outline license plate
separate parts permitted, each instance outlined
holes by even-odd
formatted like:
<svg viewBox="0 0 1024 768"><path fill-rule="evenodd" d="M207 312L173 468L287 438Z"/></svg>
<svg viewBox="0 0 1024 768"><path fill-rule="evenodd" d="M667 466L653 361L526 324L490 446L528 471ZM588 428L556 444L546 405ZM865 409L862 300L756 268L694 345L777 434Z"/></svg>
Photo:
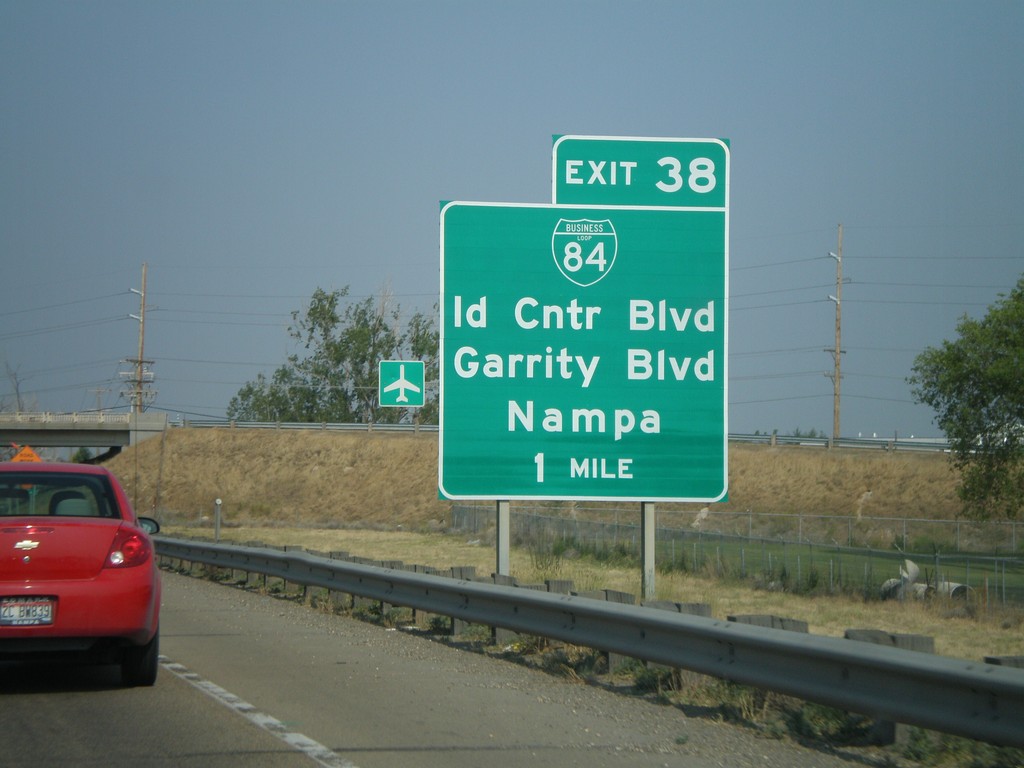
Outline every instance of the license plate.
<svg viewBox="0 0 1024 768"><path fill-rule="evenodd" d="M0 626L25 626L48 625L53 623L55 600L48 598L24 597L12 597L10 598L0 598Z"/></svg>

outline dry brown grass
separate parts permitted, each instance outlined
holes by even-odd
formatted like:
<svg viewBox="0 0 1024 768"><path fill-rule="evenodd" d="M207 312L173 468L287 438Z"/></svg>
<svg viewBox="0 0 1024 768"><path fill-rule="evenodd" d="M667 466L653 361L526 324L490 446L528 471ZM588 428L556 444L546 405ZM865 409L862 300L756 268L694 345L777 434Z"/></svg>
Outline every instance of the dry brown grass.
<svg viewBox="0 0 1024 768"><path fill-rule="evenodd" d="M193 520L212 512L215 498L223 499L223 512L236 520L268 525L304 525L390 527L436 529L447 522L449 505L437 499L436 434L352 433L315 430L223 429L174 429L131 448L108 464L118 475L141 513L157 511L160 518Z"/></svg>
<svg viewBox="0 0 1024 768"><path fill-rule="evenodd" d="M730 500L722 509L735 511L790 512L885 517L936 517L946 519L954 517L959 509L955 491L956 478L945 455L936 453L893 452L853 449L829 451L804 447L779 447L733 444L730 448Z"/></svg>
<svg viewBox="0 0 1024 768"><path fill-rule="evenodd" d="M237 522L268 525L309 524L331 527L387 527L426 531L442 529L447 523L449 504L437 498L437 433L359 433L312 430L221 429L175 429L127 450L108 464L125 484L140 511L157 511L170 519L194 519L213 510L214 498L224 499L224 512ZM730 501L714 506L714 512L790 513L952 519L959 509L955 494L955 479L947 458L942 454L763 446L736 444L730 446ZM659 516L669 525L674 513L691 515L703 505L659 504Z"/></svg>

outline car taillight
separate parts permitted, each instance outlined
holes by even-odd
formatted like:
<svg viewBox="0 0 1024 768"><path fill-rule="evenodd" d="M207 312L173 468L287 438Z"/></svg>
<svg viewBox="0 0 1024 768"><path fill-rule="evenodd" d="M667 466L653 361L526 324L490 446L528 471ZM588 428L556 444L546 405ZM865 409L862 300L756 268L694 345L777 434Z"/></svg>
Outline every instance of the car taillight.
<svg viewBox="0 0 1024 768"><path fill-rule="evenodd" d="M145 564L151 556L151 544L146 536L130 529L121 528L118 532L108 554L105 564L107 568L122 568L133 567Z"/></svg>

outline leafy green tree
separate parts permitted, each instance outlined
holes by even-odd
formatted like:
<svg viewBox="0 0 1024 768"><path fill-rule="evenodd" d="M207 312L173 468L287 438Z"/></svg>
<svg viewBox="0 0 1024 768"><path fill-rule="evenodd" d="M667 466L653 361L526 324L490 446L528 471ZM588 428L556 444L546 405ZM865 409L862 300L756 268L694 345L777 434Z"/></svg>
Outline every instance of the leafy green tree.
<svg viewBox="0 0 1024 768"><path fill-rule="evenodd" d="M438 316L438 306L435 302L433 315L428 317L418 312L413 315L407 326L406 342L412 359L424 361L424 381L425 385L424 404L418 411L418 423L439 424L439 350L440 334L434 318Z"/></svg>
<svg viewBox="0 0 1024 768"><path fill-rule="evenodd" d="M71 461L74 463L88 463L93 457L92 452L86 447L80 447L71 455Z"/></svg>
<svg viewBox="0 0 1024 768"><path fill-rule="evenodd" d="M227 409L228 418L237 420L271 422L312 421L316 419L302 418L299 414L304 414L311 398L307 386L299 378L291 364L278 367L269 381L263 373L258 373L256 381L246 383L231 400Z"/></svg>
<svg viewBox="0 0 1024 768"><path fill-rule="evenodd" d="M415 313L404 330L400 324L400 308L385 296L345 304L348 287L330 292L317 288L305 310L293 312L289 335L306 353L290 355L269 381L262 373L242 387L229 403L227 414L231 419L264 421L393 423L405 420L437 423L437 385L427 393L426 405L421 409L381 408L378 401L378 364L383 359L416 359L425 361L428 382L436 381L439 336L433 318Z"/></svg>
<svg viewBox="0 0 1024 768"><path fill-rule="evenodd" d="M957 327L959 338L925 350L916 358L909 381L917 401L931 406L936 411L936 421L950 442L953 463L960 473L958 492L966 514L981 519L996 517L1016 518L1024 504L1024 280L1023 276L1010 293L991 306L983 320L962 317Z"/></svg>
<svg viewBox="0 0 1024 768"><path fill-rule="evenodd" d="M297 311L292 313L293 322L288 334L309 353L306 357L290 355L288 366L292 371L295 381L291 388L290 399L294 402L295 421L330 422L348 422L359 421L354 400L354 384L349 379L348 339L344 338L358 331L344 327L344 317L340 304L348 293L348 287L328 293L318 288L314 293L304 315Z"/></svg>

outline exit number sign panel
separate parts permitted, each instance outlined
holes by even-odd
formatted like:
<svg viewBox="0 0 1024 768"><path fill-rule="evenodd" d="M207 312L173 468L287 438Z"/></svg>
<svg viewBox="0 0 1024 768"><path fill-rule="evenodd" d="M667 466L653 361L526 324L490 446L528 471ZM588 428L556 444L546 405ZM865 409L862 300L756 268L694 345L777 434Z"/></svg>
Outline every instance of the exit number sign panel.
<svg viewBox="0 0 1024 768"><path fill-rule="evenodd" d="M705 210L470 203L445 204L441 214L441 358L439 490L452 499L554 499L676 501L716 501L726 495L727 309L726 210L715 207Z"/></svg>
<svg viewBox="0 0 1024 768"><path fill-rule="evenodd" d="M670 207L692 209L726 208L729 196L729 145L723 139L702 139L630 138L567 135L555 137L552 152L552 201L561 204Z"/></svg>

